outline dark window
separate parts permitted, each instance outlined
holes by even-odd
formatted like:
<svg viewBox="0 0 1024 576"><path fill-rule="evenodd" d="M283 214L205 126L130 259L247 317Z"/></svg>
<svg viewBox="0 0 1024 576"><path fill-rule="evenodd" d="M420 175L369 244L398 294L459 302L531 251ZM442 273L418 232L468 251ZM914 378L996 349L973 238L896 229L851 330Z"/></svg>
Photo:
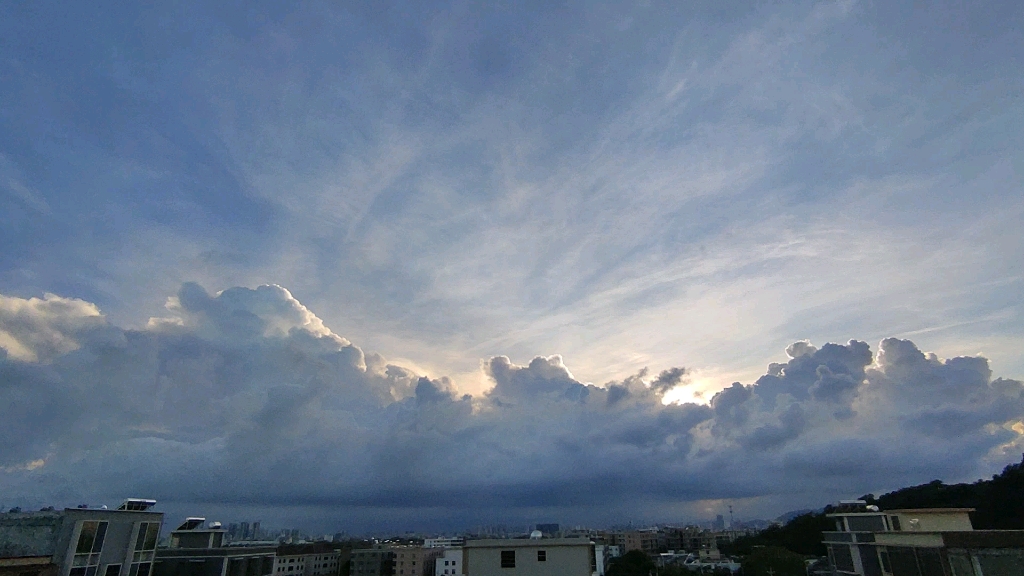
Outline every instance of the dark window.
<svg viewBox="0 0 1024 576"><path fill-rule="evenodd" d="M160 526L159 523L148 523L146 538L143 550L155 550L159 535L159 530Z"/></svg>
<svg viewBox="0 0 1024 576"><path fill-rule="evenodd" d="M70 572L70 576L85 576L86 568L82 567L77 567L79 568L72 568Z"/></svg>
<svg viewBox="0 0 1024 576"><path fill-rule="evenodd" d="M542 550L538 550L537 553L537 561L540 562L546 562L546 551Z"/></svg>
<svg viewBox="0 0 1024 576"><path fill-rule="evenodd" d="M893 573L890 565L889 558L887 550L883 548L884 549L879 550L879 554L881 565L883 570L888 573Z"/></svg>
<svg viewBox="0 0 1024 576"><path fill-rule="evenodd" d="M81 554L86 554L91 553L96 539L97 530L98 526L98 522L92 521L87 521L82 523L80 534L76 549L76 553Z"/></svg>
<svg viewBox="0 0 1024 576"><path fill-rule="evenodd" d="M921 573L918 570L918 565L913 548L907 547L889 547L887 550L893 574L897 576L917 576Z"/></svg>
<svg viewBox="0 0 1024 576"><path fill-rule="evenodd" d="M884 530L884 523L882 515L876 516L851 516L846 518L851 532L871 532Z"/></svg>
<svg viewBox="0 0 1024 576"><path fill-rule="evenodd" d="M105 576L119 576L120 572L121 564L111 564L106 566L105 572Z"/></svg>
<svg viewBox="0 0 1024 576"><path fill-rule="evenodd" d="M92 547L92 553L96 554L100 552L102 548L108 524L107 522L99 522L97 527L94 541Z"/></svg>
<svg viewBox="0 0 1024 576"><path fill-rule="evenodd" d="M919 568L922 574L930 574L943 575L943 563L940 554L939 549L933 548L918 548L916 551Z"/></svg>
<svg viewBox="0 0 1024 576"><path fill-rule="evenodd" d="M898 516L891 516L890 518L893 531L901 531L901 527L900 520Z"/></svg>
<svg viewBox="0 0 1024 576"><path fill-rule="evenodd" d="M505 550L501 552L501 568L516 568L515 555L515 550Z"/></svg>
<svg viewBox="0 0 1024 576"><path fill-rule="evenodd" d="M853 556L849 545L831 545L830 548L832 558L836 569L841 571L854 572Z"/></svg>

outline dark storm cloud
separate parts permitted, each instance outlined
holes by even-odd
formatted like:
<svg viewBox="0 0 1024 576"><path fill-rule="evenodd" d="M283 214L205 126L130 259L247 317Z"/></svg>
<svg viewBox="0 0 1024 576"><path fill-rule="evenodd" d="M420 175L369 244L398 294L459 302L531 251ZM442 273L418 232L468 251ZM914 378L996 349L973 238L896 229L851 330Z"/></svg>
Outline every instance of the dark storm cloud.
<svg viewBox="0 0 1024 576"><path fill-rule="evenodd" d="M985 358L938 359L905 340L884 339L876 358L866 343L789 346L787 362L774 364L754 385L735 383L714 395L709 404L663 404L664 393L686 383L684 368L670 368L649 379L645 370L623 380L598 385L577 381L559 356L539 357L522 366L505 357L493 357L484 366L495 387L480 397L461 395L451 380L425 376L364 351L338 336L281 287L233 288L212 296L199 285L187 284L168 303L168 314L135 331L112 327L92 304L51 296L42 300L0 299L0 493L27 501L141 494L168 501L277 506L372 507L425 510L443 506L457 517L481 508L531 509L623 502L652 506L711 498L768 497L802 492L827 496L953 475L973 474L1020 447L1024 401L1021 382L993 378Z"/></svg>

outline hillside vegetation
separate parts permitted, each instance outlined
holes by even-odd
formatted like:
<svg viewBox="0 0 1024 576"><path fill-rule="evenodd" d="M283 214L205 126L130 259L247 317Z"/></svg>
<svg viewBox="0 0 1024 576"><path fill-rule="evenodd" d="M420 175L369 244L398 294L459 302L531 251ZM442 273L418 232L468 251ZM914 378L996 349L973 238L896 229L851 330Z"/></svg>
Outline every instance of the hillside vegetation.
<svg viewBox="0 0 1024 576"><path fill-rule="evenodd" d="M974 529L1024 529L1024 457L1022 463L1010 465L989 480L948 485L938 480L925 484L904 488L876 497L870 493L862 497L867 503L876 505L883 510L914 508L976 508L971 516ZM826 552L822 542L821 532L834 530L834 521L826 517L833 509L828 505L823 511L797 516L784 525L771 527L756 535L737 539L725 552L740 555L749 554L755 546L781 547L802 555L824 556Z"/></svg>

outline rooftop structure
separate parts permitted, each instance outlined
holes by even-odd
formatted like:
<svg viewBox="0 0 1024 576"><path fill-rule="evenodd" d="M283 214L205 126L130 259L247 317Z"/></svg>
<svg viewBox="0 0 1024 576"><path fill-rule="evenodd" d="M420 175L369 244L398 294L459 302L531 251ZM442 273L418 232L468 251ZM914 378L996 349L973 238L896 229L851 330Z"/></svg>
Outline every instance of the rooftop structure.
<svg viewBox="0 0 1024 576"><path fill-rule="evenodd" d="M139 499L127 499L116 509L81 507L59 510L48 509L37 512L13 512L0 515L0 558L35 558L36 565L47 558L52 567L39 570L43 572L51 572L58 576L150 576L153 558L164 515L151 510L156 501Z"/></svg>
<svg viewBox="0 0 1024 576"><path fill-rule="evenodd" d="M861 504L846 503L841 511L828 515L836 521L836 531L822 533L828 551L830 564L838 576L994 576L1024 574L1024 530L974 530L969 515L973 508L904 509L883 511Z"/></svg>
<svg viewBox="0 0 1024 576"><path fill-rule="evenodd" d="M227 546L226 532L219 523L212 523L207 528L205 518L189 517L171 533L169 547L157 551L153 576L270 576L273 572L277 546Z"/></svg>

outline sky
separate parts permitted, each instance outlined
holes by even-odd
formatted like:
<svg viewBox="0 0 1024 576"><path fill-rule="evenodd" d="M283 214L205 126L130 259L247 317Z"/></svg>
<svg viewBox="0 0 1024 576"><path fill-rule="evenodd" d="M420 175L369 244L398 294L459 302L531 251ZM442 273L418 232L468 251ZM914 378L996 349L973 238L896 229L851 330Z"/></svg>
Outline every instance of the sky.
<svg viewBox="0 0 1024 576"><path fill-rule="evenodd" d="M324 530L443 530L488 523L636 523L712 517L733 504L738 517L761 517L930 480L965 481L992 475L1024 453L1024 268L1024 75L1024 6L1014 2L413 2L248 2L72 3L37 1L0 4L0 507L113 503L124 497L154 497L171 518L199 514Z"/></svg>

